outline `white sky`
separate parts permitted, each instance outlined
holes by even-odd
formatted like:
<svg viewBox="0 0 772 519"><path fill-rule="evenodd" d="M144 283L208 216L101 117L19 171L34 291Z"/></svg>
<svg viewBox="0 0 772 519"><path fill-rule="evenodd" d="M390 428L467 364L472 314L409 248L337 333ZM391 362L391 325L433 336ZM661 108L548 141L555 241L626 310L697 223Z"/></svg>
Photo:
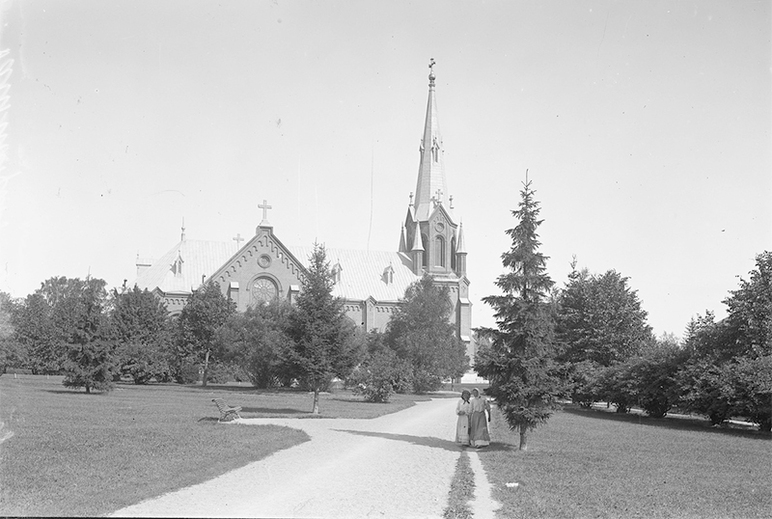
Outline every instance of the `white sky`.
<svg viewBox="0 0 772 519"><path fill-rule="evenodd" d="M305 245L317 239L332 247L366 249L395 251L410 192L415 190L427 93L428 59L436 58L437 96L449 191L464 225L473 303L473 326L492 325L491 309L478 299L498 291L492 283L502 271L500 256L510 245L507 235L527 167L542 208L541 242L554 281L564 284L573 253L581 266L597 274L613 268L630 278L656 332L681 334L689 318L708 309L725 316L722 301L753 268L755 255L772 247L772 179L770 45L772 3L765 1L330 1L246 2L25 0L0 3L0 115L5 158L0 180L0 289L22 298L50 276L99 277L116 286L136 278L135 256L159 257L178 241L183 216L188 239L229 241L237 234L251 236L262 215L256 204L266 198L273 207L268 216L283 243ZM370 200L371 162L374 198Z"/></svg>

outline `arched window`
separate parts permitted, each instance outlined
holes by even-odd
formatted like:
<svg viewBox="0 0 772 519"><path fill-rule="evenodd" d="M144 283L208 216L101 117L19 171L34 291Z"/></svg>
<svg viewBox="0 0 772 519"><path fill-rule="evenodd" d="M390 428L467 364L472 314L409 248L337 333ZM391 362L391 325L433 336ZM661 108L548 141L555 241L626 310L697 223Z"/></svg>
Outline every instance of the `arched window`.
<svg viewBox="0 0 772 519"><path fill-rule="evenodd" d="M437 235L435 239L435 265L438 266L445 267L446 263L445 256L445 239L441 236Z"/></svg>
<svg viewBox="0 0 772 519"><path fill-rule="evenodd" d="M250 288L251 298L251 305L258 305L265 304L276 299L278 296L278 289L275 282L271 279L267 277L258 277L252 284Z"/></svg>
<svg viewBox="0 0 772 519"><path fill-rule="evenodd" d="M457 266L456 261L456 240L455 236L451 238L451 258L450 256L451 264L451 268L452 270L456 270Z"/></svg>
<svg viewBox="0 0 772 519"><path fill-rule="evenodd" d="M424 268L428 269L430 265L429 260L429 246L428 248L429 243L428 239L426 235L422 233L421 235L422 241L424 247L423 256L422 260Z"/></svg>

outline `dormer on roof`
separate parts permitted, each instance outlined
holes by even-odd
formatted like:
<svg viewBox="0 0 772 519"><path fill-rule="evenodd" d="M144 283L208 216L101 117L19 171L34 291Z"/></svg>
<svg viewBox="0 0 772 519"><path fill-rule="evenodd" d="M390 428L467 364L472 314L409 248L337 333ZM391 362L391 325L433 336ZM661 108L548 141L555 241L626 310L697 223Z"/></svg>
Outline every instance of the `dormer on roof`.
<svg viewBox="0 0 772 519"><path fill-rule="evenodd" d="M177 256L173 262L170 266L170 269L175 276L178 277L182 275L182 269L184 261L182 257L181 250L178 250Z"/></svg>
<svg viewBox="0 0 772 519"><path fill-rule="evenodd" d="M339 283L341 279L342 271L343 270L339 260L338 260L335 265L332 266L331 271L332 276L334 284L335 283Z"/></svg>
<svg viewBox="0 0 772 519"><path fill-rule="evenodd" d="M394 272L395 272L392 264L391 263L383 270L382 280L388 285L392 284L394 281Z"/></svg>

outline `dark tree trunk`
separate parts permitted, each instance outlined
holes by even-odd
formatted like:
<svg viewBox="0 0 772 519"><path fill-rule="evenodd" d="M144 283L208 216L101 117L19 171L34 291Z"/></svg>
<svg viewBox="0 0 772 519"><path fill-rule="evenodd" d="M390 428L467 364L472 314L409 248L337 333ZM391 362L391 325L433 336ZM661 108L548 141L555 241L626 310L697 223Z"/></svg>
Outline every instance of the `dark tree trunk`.
<svg viewBox="0 0 772 519"><path fill-rule="evenodd" d="M520 441L519 450L524 451L528 450L527 449L527 430L523 427L521 425L520 430Z"/></svg>
<svg viewBox="0 0 772 519"><path fill-rule="evenodd" d="M210 350L206 351L203 373L202 386L205 387L207 386L208 374L208 367L210 354Z"/></svg>
<svg viewBox="0 0 772 519"><path fill-rule="evenodd" d="M316 415L320 414L319 405L319 394L320 392L318 388L315 388L314 391L313 409L312 414Z"/></svg>

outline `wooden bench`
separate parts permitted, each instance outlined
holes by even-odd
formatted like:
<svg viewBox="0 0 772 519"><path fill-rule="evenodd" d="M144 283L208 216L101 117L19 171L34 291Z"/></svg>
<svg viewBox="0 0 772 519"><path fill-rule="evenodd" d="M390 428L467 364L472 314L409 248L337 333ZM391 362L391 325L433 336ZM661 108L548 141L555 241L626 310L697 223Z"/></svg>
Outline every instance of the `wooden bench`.
<svg viewBox="0 0 772 519"><path fill-rule="evenodd" d="M242 408L240 407L234 407L228 406L222 398L216 398L212 400L215 404L220 412L220 416L219 421L222 422L231 421L236 418L241 418L239 414Z"/></svg>

